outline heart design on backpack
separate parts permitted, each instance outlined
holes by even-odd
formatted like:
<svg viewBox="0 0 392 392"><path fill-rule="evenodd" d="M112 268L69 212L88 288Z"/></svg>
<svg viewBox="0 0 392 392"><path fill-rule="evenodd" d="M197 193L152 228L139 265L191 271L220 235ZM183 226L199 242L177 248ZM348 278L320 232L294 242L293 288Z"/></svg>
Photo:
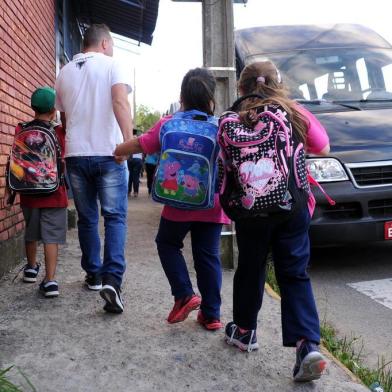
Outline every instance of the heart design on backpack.
<svg viewBox="0 0 392 392"><path fill-rule="evenodd" d="M271 220L276 216L291 214L301 208L305 208L309 195L309 186L306 176L306 166L304 149L298 137L293 132L293 126L288 115L283 107L277 104L270 104L253 107L240 115L237 111L240 107L241 102L251 98L265 99L256 93L242 97L234 103L230 111L223 113L220 119L218 137L221 157L219 161L220 187L220 203L225 212L232 220L237 221L244 218L263 217L268 216ZM285 197L289 194L292 198L293 203Z"/></svg>
<svg viewBox="0 0 392 392"><path fill-rule="evenodd" d="M250 161L246 161L241 164L239 169L240 179L242 184L250 186L260 192L262 191L269 181L275 174L275 165L273 160L268 158L262 158L255 163Z"/></svg>
<svg viewBox="0 0 392 392"><path fill-rule="evenodd" d="M241 200L243 207L249 210L253 207L255 201L255 197L249 193L241 198Z"/></svg>

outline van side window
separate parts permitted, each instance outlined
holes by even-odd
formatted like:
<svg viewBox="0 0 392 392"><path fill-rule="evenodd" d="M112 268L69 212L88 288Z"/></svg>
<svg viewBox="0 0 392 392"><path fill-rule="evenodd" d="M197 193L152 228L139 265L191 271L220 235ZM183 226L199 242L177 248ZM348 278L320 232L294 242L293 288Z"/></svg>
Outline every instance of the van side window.
<svg viewBox="0 0 392 392"><path fill-rule="evenodd" d="M361 58L356 61L356 67L360 84L361 90L363 94L363 98L365 99L368 94L370 90L368 71L365 60L364 58Z"/></svg>
<svg viewBox="0 0 392 392"><path fill-rule="evenodd" d="M392 63L381 68L383 74L386 90L390 92L392 91Z"/></svg>
<svg viewBox="0 0 392 392"><path fill-rule="evenodd" d="M304 99L308 100L312 99L310 97L310 93L309 88L307 84L303 84L298 87L301 92Z"/></svg>
<svg viewBox="0 0 392 392"><path fill-rule="evenodd" d="M317 94L317 99L322 99L324 95L328 92L328 73L327 73L315 78L315 79L314 83L316 88Z"/></svg>

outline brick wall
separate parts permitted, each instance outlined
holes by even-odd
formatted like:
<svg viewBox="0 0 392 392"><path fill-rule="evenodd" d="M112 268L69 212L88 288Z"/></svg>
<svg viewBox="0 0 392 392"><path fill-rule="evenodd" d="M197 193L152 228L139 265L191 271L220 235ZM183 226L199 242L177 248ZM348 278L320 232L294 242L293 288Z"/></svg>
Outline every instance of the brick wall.
<svg viewBox="0 0 392 392"><path fill-rule="evenodd" d="M19 122L31 119L33 113L29 106L31 94L37 86L44 85L54 86L55 77L55 0L0 0L1 5L0 10L0 243L12 238L23 230L23 217L19 208L18 199L10 211L5 210L3 200L5 181L5 167L9 151L13 138L15 125Z"/></svg>

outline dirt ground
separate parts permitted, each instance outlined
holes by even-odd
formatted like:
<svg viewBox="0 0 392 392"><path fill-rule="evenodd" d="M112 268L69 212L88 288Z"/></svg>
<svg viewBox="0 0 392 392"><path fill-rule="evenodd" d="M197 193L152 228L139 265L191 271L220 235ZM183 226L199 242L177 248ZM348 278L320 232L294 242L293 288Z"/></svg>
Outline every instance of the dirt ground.
<svg viewBox="0 0 392 392"><path fill-rule="evenodd" d="M223 342L223 331L212 333L201 328L196 322L196 313L192 313L185 322L170 326L165 320L172 305L170 290L159 261L154 242L161 207L149 200L144 187L139 198L129 200L127 256L128 265L123 290L126 311L120 315L106 314L102 308L103 303L98 293L89 291L83 286L84 274L80 267L80 252L76 229L68 232L68 244L61 249L58 270L60 297L46 300L38 293L37 285L24 284L19 277L14 283L10 282L20 266L0 280L0 369L13 364L21 369L39 392L70 392L109 391L113 392L164 391L280 391L316 391L335 392L368 391L365 387L356 383L338 366L332 362L326 375L320 381L296 385L291 378L295 350L281 347L280 302L267 294L260 317L258 335L260 350L252 353L243 353ZM232 306L231 302L233 271L224 270L223 290L222 322L231 321ZM10 373L10 379L22 386L23 391L31 391L15 367ZM195 282L194 271L190 263L191 277ZM189 243L185 251L189 256Z"/></svg>

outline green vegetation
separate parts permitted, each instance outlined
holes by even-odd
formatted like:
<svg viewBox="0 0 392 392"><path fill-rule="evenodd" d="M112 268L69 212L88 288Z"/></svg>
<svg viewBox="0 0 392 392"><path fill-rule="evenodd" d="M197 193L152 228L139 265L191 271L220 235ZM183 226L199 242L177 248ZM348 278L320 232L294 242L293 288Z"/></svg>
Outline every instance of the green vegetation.
<svg viewBox="0 0 392 392"><path fill-rule="evenodd" d="M149 129L160 119L161 115L158 111L153 111L148 107L144 105L139 105L136 110L136 114L135 118L136 118L135 128L141 132L142 133L143 133Z"/></svg>
<svg viewBox="0 0 392 392"><path fill-rule="evenodd" d="M392 362L392 361L386 362L383 357L379 358L377 369L368 369L363 363L363 354L362 356L363 343L360 338L355 337L347 338L345 335L342 339L338 337L335 329L324 320L321 326L321 335L324 346L364 383L365 385L369 386L377 380L383 388L384 392L392 392L392 373L389 366ZM358 350L358 343L360 347Z"/></svg>
<svg viewBox="0 0 392 392"><path fill-rule="evenodd" d="M363 343L360 338L355 337L349 338L345 337L339 338L335 329L324 320L321 324L321 335L323 344L327 349L331 353L362 381L365 385L369 386L377 380L385 392L392 392L392 361L385 361L384 357L379 358L377 369L370 369L364 366L362 353ZM275 275L272 258L270 256L267 263L266 277L266 281L276 293L280 294L280 292Z"/></svg>
<svg viewBox="0 0 392 392"><path fill-rule="evenodd" d="M24 390L14 384L7 379L7 373L14 367L12 366L9 367L3 370L0 369L0 392L26 392L26 390ZM17 369L19 373L20 373L32 392L37 392L37 391L28 379L20 369Z"/></svg>
<svg viewBox="0 0 392 392"><path fill-rule="evenodd" d="M199 190L197 194L193 196L191 196L186 193L186 189L182 185L178 185L178 189L175 193L174 195L170 193L165 193L165 190L162 188L161 183L157 182L156 189L156 191L159 196L167 199L171 199L176 201L193 203L195 205L200 203L204 200L205 196L205 194L201 193L203 192Z"/></svg>

